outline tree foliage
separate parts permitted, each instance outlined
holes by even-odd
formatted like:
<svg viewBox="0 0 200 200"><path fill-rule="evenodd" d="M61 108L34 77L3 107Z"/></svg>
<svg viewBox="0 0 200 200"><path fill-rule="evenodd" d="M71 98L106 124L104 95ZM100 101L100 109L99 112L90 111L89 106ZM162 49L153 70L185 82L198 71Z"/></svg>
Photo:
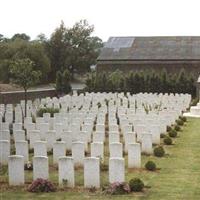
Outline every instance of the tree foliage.
<svg viewBox="0 0 200 200"><path fill-rule="evenodd" d="M72 88L71 89L70 78L70 74L68 70L66 69L62 74L61 71L58 71L56 75L56 89L58 93L62 93L67 94L71 92Z"/></svg>
<svg viewBox="0 0 200 200"><path fill-rule="evenodd" d="M32 68L34 68L34 64L30 59L26 58L27 59L20 59L13 61L10 65L10 71L12 78L12 82L20 86L25 90L26 90L32 86L39 82L39 79L41 75L41 73L40 71L36 71Z"/></svg>
<svg viewBox="0 0 200 200"><path fill-rule="evenodd" d="M49 56L51 60L51 65L52 69L51 74L53 78L55 71L68 69L70 72L73 79L73 77L75 72L88 71L90 70L90 66L96 63L96 59L99 55L100 49L102 46L102 42L100 38L91 36L94 30L94 27L89 25L86 20L82 20L74 24L73 28L66 28L63 22L61 23L60 27L55 30L50 39L48 45L49 52Z"/></svg>
<svg viewBox="0 0 200 200"><path fill-rule="evenodd" d="M25 116L24 114L25 118L27 114L27 93L27 89L39 82L39 79L41 75L41 72L39 71L35 71L34 68L34 64L30 59L26 58L27 59L19 59L14 61L10 63L10 72L12 77L11 81L16 84L20 86L24 89L25 103Z"/></svg>

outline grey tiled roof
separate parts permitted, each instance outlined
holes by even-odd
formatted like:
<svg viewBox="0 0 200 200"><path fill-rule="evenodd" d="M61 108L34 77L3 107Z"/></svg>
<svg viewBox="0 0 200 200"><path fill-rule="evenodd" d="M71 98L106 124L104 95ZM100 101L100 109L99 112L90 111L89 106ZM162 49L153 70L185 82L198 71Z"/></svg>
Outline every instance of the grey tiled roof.
<svg viewBox="0 0 200 200"><path fill-rule="evenodd" d="M98 58L99 61L106 60L200 60L200 37L192 36L180 36L176 37L171 37L110 37L102 50L101 54Z"/></svg>

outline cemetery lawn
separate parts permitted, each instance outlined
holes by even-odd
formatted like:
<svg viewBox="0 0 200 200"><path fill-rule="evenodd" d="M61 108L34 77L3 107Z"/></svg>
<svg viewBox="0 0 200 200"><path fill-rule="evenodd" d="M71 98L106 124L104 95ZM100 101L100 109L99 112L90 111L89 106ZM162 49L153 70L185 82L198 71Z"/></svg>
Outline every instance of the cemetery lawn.
<svg viewBox="0 0 200 200"><path fill-rule="evenodd" d="M78 199L76 200L92 199L96 200L105 199L118 199L122 200L124 199L159 200L178 200L176 199L185 200L195 200L200 199L200 119L188 118L188 122L184 126L178 136L174 141L175 145L169 146L164 146L167 154L164 158L156 158L153 156L142 156L142 167L149 160L155 161L159 170L155 172L149 172L143 169L141 170L126 170L126 179L127 181L134 177L138 177L142 179L147 187L145 188L144 193L134 193L129 195L113 196L104 195L99 191L92 193L83 189L83 169L76 170L76 183L77 187L73 190L69 189L61 189L57 192L53 193L36 194L27 192L26 188L30 183L32 179L32 172L26 172L26 180L29 184L25 187L8 188L7 172L3 170L0 175L0 200L19 199L25 199L29 200L34 199L44 199L53 200L64 199L71 200ZM54 167L50 167L50 178L54 183L58 183L57 172ZM101 172L101 183L104 185L108 183L108 171L104 172ZM127 162L127 155L126 157L126 164ZM51 158L50 163L53 162Z"/></svg>

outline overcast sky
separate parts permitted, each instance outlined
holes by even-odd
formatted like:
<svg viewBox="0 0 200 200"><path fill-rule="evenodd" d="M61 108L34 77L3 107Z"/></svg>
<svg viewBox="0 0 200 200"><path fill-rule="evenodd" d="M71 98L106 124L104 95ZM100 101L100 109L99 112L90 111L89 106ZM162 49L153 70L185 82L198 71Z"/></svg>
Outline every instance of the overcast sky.
<svg viewBox="0 0 200 200"><path fill-rule="evenodd" d="M191 36L200 35L200 0L0 0L0 33L10 38L14 33L24 33L29 34L33 40L38 34L43 33L49 37L53 31L60 23L62 19L68 28L76 22L82 19L87 19L89 23L95 25L95 31L93 35L99 36L103 41L107 40L109 36L147 36L186 35L184 36L191 35Z"/></svg>

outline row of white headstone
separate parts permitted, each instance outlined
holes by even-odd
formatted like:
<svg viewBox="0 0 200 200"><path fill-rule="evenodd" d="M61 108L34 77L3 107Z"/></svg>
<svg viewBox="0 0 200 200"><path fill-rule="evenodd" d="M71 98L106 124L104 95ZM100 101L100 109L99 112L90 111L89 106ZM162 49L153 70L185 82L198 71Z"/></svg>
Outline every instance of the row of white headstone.
<svg viewBox="0 0 200 200"><path fill-rule="evenodd" d="M131 168L140 168L141 166L141 147L140 143L129 143L128 148L128 167ZM74 160L74 164L77 165L83 165L85 157L85 150L84 148L85 146L83 142L74 142L72 146L72 156ZM29 162L28 143L27 141L18 141L15 143L16 149L16 155L20 155L24 157L24 164L25 164ZM59 157L62 157L66 155L66 152L65 143L61 141L59 141L54 144L53 153L53 163L57 165ZM0 140L0 149L2 153L0 157L0 162L3 164L7 164L9 160L10 152L10 145L9 141L5 140ZM100 158L102 163L104 160L104 150L103 143L98 142L100 143L91 143L91 157L95 157ZM111 143L109 146L110 158L116 157L123 158L123 152L122 143ZM39 141L34 144L34 155L35 157L40 156L47 156L47 154L46 143L43 141ZM152 153L152 147L151 145L151 150L149 146L149 149ZM142 143L142 146L147 144ZM148 145L152 144L150 143L148 144Z"/></svg>
<svg viewBox="0 0 200 200"><path fill-rule="evenodd" d="M84 187L89 188L93 187L98 188L100 187L100 159L95 157L89 157L84 159ZM60 186L75 187L75 180L74 159L71 157L62 156L64 157L59 157L58 164L58 172L59 176L58 181ZM9 185L23 185L25 182L24 159L24 157L19 155L12 155L14 156L9 156L8 167L9 181ZM120 182L125 182L125 162L123 158L114 157L109 159L109 183ZM40 178L45 179L49 179L49 172L48 157L44 156L34 156L33 159L33 180Z"/></svg>

